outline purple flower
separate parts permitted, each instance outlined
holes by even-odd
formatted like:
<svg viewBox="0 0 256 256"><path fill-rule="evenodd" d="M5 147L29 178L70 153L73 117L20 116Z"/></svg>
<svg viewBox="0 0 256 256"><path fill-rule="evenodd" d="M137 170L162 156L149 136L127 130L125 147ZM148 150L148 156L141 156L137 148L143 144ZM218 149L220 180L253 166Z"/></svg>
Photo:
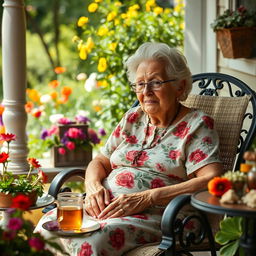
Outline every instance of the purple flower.
<svg viewBox="0 0 256 256"><path fill-rule="evenodd" d="M106 134L106 130L105 132L104 128L100 128L99 127L98 132L101 136L105 136Z"/></svg>
<svg viewBox="0 0 256 256"><path fill-rule="evenodd" d="M90 120L90 119L86 117L81 115L77 115L75 118L75 120L79 123L86 124L91 121Z"/></svg>
<svg viewBox="0 0 256 256"><path fill-rule="evenodd" d="M8 223L7 227L11 230L17 230L21 229L21 228L23 224L23 223L22 219L15 217L13 218L11 218Z"/></svg>
<svg viewBox="0 0 256 256"><path fill-rule="evenodd" d="M64 118L60 118L58 121L58 123L63 125L67 124L71 124L74 123L74 122L67 118L63 117Z"/></svg>
<svg viewBox="0 0 256 256"><path fill-rule="evenodd" d="M47 228L52 231L56 231L59 230L60 226L59 228L59 224L58 221L50 221L49 223L48 221Z"/></svg>
<svg viewBox="0 0 256 256"><path fill-rule="evenodd" d="M49 136L48 131L47 129L43 129L41 133L40 138L43 140L47 139L45 138Z"/></svg>
<svg viewBox="0 0 256 256"><path fill-rule="evenodd" d="M100 142L100 140L97 134L93 129L89 128L88 129L88 133L90 141L94 144L99 144Z"/></svg>

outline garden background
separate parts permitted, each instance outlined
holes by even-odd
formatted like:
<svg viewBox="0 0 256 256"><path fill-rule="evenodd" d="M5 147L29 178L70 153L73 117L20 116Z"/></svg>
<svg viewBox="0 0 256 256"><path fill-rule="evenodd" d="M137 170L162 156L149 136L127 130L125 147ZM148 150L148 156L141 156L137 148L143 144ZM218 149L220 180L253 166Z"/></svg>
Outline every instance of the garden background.
<svg viewBox="0 0 256 256"><path fill-rule="evenodd" d="M141 0L137 1L96 0L92 1L80 0L73 1L65 0L40 1L32 0L26 0L27 34L27 103L25 107L28 114L27 132L28 136L29 155L38 158L44 157L44 153L48 151L48 141L42 139L42 132L52 127L55 115L60 114L70 119L74 119L77 114L81 114L91 119L89 124L96 132L103 127L108 135L113 128L135 100L135 94L131 92L129 84L122 64L143 42L154 41L164 42L183 51L184 11L184 0L168 1ZM101 142L97 147L101 146L107 136L101 138ZM0 115L4 110L3 105L0 110ZM2 85L0 97L2 100ZM99 131L98 136L102 136Z"/></svg>

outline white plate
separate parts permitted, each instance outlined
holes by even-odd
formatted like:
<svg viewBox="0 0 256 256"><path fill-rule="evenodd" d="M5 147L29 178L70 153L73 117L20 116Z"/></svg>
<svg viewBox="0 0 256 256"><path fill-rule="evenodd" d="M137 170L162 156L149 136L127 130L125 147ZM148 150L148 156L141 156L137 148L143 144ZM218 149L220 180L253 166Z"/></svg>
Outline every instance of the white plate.
<svg viewBox="0 0 256 256"><path fill-rule="evenodd" d="M82 234L86 234L89 235L93 232L99 229L100 229L100 225L97 221L88 219L84 221L81 229L79 230L71 230L69 231L65 230L61 230L58 225L57 221L50 221L46 222L41 226L45 229L57 235L62 236L78 236ZM54 229L52 228L53 226L54 228Z"/></svg>

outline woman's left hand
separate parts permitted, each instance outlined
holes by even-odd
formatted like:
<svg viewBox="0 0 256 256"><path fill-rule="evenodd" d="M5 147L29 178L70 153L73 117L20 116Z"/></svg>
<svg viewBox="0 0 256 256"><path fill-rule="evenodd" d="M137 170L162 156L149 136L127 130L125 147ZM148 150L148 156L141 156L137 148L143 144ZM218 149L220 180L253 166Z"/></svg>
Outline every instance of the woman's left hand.
<svg viewBox="0 0 256 256"><path fill-rule="evenodd" d="M144 191L142 192L135 193L129 194L123 194L113 199L109 205L98 215L98 218L101 219L113 218L132 215L143 211L147 208L151 206L152 204L151 194L150 191Z"/></svg>

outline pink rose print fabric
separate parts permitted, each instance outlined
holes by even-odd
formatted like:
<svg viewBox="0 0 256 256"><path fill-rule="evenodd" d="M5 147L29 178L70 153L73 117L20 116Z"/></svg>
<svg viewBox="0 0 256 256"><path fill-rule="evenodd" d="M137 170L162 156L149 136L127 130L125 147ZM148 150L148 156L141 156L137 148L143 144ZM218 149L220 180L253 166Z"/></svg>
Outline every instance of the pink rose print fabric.
<svg viewBox="0 0 256 256"><path fill-rule="evenodd" d="M219 162L218 151L218 137L214 129L214 123L212 119L200 110L192 110L177 123L168 127L167 131L161 139L161 142L151 149L145 149L157 138L162 134L164 128L159 128L149 123L149 129L147 129L148 118L139 106L128 111L108 139L101 153L110 159L112 170L108 177L103 181L103 185L111 192L111 198L115 198L119 195L133 193L177 184L188 179L188 175L205 165L214 162ZM66 251L70 256L119 256L132 249L141 245L149 243L157 242L161 240L161 233L160 229L161 219L164 208L153 207L134 215L100 221L100 229L89 236L67 237L58 237L57 241ZM42 228L42 223L56 218L56 211L53 210L42 218L37 226L36 230L46 236L53 235ZM189 229L197 227L194 223L190 223L186 228ZM184 217L189 212L185 210L179 214ZM143 150L141 146L146 138L146 143ZM132 163L135 157L137 157L136 163Z"/></svg>

